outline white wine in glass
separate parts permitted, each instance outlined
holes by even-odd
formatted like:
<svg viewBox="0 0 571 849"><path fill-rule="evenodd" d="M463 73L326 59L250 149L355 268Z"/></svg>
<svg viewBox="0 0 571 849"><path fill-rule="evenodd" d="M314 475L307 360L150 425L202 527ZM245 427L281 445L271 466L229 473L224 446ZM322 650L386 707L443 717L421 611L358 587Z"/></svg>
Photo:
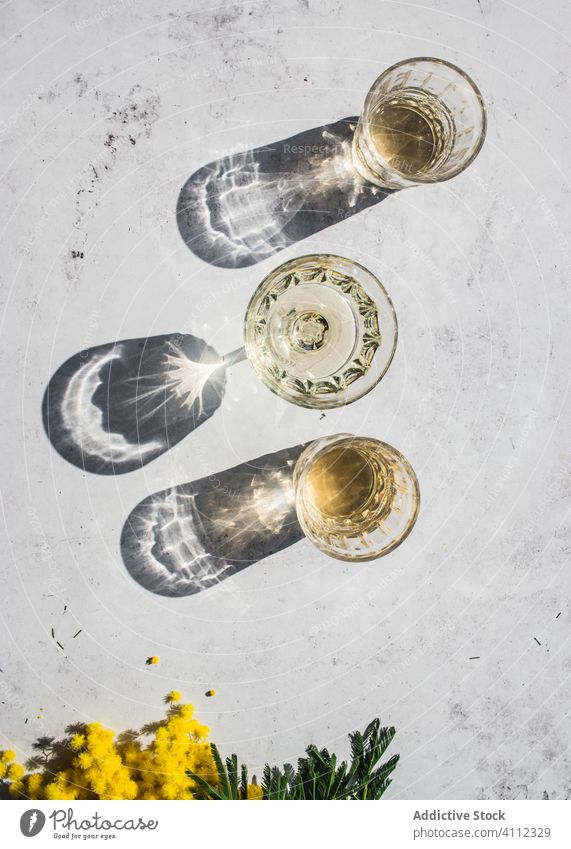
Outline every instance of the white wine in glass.
<svg viewBox="0 0 571 849"><path fill-rule="evenodd" d="M359 561L376 559L393 550L408 536L416 520L420 504L420 492L417 478L409 462L392 446L372 438L340 434L318 440L307 447L298 460L294 472L295 499L297 516L306 537L325 553L340 560Z"/></svg>
<svg viewBox="0 0 571 849"><path fill-rule="evenodd" d="M381 74L369 90L353 139L353 161L357 170L364 179L384 188L395 189L444 181L456 176L472 163L482 147L486 132L486 114L482 95L473 80L461 69L446 61L427 57L419 57L397 63Z"/></svg>
<svg viewBox="0 0 571 849"><path fill-rule="evenodd" d="M385 374L394 354L397 338L397 324L394 308L384 288L374 275L358 263L346 258L327 254L298 257L276 268L263 280L250 301L245 318L244 338L246 354L259 378L274 392L289 401L305 407L326 408L341 406L356 400L371 390Z"/></svg>

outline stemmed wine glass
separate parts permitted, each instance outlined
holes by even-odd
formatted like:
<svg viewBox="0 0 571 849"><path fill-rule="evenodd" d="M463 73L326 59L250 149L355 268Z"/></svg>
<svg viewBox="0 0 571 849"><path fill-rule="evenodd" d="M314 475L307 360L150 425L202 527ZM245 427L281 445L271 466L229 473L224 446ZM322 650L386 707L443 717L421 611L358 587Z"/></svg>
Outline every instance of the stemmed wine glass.
<svg viewBox="0 0 571 849"><path fill-rule="evenodd" d="M351 403L369 392L382 378L391 363L397 342L397 323L394 308L386 291L378 279L358 262L339 256L327 254L313 254L290 260L272 271L261 283L251 299L246 312L244 328L245 352L258 377L275 393L292 403L311 408L329 408Z"/></svg>

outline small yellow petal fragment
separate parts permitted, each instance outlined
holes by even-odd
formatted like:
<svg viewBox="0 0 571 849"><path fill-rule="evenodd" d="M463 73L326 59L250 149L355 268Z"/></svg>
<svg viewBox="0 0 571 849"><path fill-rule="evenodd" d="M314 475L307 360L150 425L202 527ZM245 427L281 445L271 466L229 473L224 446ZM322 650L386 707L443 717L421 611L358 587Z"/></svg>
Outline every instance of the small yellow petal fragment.
<svg viewBox="0 0 571 849"><path fill-rule="evenodd" d="M173 690L168 693L166 697L166 701L169 703L179 702L181 699L181 694L178 690Z"/></svg>

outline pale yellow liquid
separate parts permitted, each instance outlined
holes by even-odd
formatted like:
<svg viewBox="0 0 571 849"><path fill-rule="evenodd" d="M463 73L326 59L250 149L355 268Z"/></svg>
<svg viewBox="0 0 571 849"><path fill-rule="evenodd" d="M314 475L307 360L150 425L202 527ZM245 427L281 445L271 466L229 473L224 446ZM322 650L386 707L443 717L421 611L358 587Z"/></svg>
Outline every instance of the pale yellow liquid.
<svg viewBox="0 0 571 849"><path fill-rule="evenodd" d="M333 519L343 519L359 515L365 510L377 483L373 468L361 451L349 446L333 447L317 459L309 470L306 480L308 502L323 516Z"/></svg>
<svg viewBox="0 0 571 849"><path fill-rule="evenodd" d="M434 126L421 112L411 106L388 102L377 110L370 123L371 138L380 155L388 165L406 175L420 174L427 170L434 158L437 147L437 139Z"/></svg>

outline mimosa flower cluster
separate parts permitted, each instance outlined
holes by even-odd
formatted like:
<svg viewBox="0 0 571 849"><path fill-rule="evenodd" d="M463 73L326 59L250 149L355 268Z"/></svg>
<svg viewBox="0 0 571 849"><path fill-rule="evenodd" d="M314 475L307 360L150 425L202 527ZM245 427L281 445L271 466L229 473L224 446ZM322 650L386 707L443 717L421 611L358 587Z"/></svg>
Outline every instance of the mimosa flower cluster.
<svg viewBox="0 0 571 849"><path fill-rule="evenodd" d="M47 737L39 739L35 747L41 754L28 764L29 772L17 762L13 750L0 751L0 797L58 800L188 800L197 799L220 800L241 800L380 799L391 782L391 775L400 759L398 754L380 762L395 735L394 727L383 727L377 717L361 733L356 731L349 735L351 757L349 761L342 760L325 748L319 749L313 744L307 747L305 756L298 758L296 768L287 762L283 767L265 765L259 786L254 775L250 783L247 766L234 754L223 759L216 745L207 741L209 729L195 719L193 705L180 703L181 693L172 689L164 698L168 708L164 719L143 727L140 731L127 731L117 736L97 722L67 728L68 736L59 742Z"/></svg>
<svg viewBox="0 0 571 849"><path fill-rule="evenodd" d="M35 770L29 772L17 762L15 752L10 750L0 752L0 781L11 797L48 800L139 799L189 800L205 796L188 772L195 774L215 787L220 781L207 737L210 729L195 719L193 705L179 703L181 693L172 690L165 699L169 705L165 719L145 727L139 732L127 732L118 736L97 721L81 726L62 741L44 740L42 744L42 756L34 761ZM247 799L262 799L262 789L252 784L247 787Z"/></svg>

